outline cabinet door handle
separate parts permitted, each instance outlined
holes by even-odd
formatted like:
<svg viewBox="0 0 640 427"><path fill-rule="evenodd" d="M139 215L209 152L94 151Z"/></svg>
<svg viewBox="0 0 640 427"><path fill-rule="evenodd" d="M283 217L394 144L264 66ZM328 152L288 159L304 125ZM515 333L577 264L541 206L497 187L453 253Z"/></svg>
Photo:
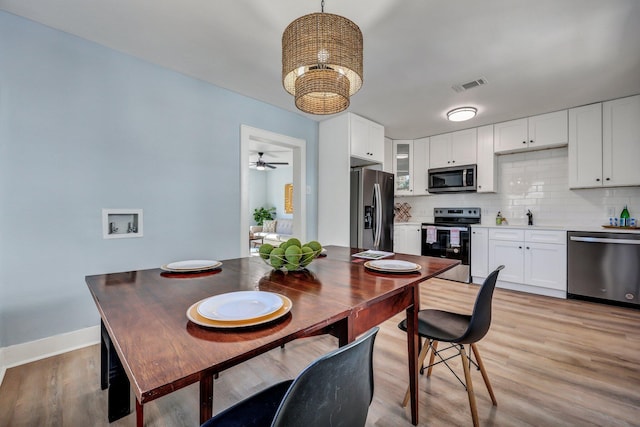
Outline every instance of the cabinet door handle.
<svg viewBox="0 0 640 427"><path fill-rule="evenodd" d="M527 246L526 249L529 250L531 248Z"/></svg>
<svg viewBox="0 0 640 427"><path fill-rule="evenodd" d="M522 249L522 246L517 247L520 249Z"/></svg>
<svg viewBox="0 0 640 427"><path fill-rule="evenodd" d="M533 143L534 143L534 140L531 140L528 142Z"/></svg>
<svg viewBox="0 0 640 427"><path fill-rule="evenodd" d="M600 178L596 178L596 181L599 182L600 182Z"/></svg>
<svg viewBox="0 0 640 427"><path fill-rule="evenodd" d="M606 180L609 181L611 179L607 177Z"/></svg>
<svg viewBox="0 0 640 427"><path fill-rule="evenodd" d="M528 143L526 141L526 140L521 143L525 144Z"/></svg>

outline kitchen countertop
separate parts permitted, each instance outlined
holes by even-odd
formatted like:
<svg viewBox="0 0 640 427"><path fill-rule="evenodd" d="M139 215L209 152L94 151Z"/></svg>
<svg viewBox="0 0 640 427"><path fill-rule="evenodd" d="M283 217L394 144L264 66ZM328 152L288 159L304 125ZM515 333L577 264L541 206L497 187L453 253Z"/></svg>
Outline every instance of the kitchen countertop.
<svg viewBox="0 0 640 427"><path fill-rule="evenodd" d="M529 226L527 225L509 225L481 224L475 224L471 227L496 228L540 230L574 231L594 232L613 233L619 233L640 234L640 229L607 228L600 226L574 226L540 225Z"/></svg>

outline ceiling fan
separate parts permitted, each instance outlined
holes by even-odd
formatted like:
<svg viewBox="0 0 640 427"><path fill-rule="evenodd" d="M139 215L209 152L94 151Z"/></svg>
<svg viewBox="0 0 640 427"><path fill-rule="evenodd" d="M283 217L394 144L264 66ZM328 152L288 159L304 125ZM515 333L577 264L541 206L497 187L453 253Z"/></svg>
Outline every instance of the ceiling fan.
<svg viewBox="0 0 640 427"><path fill-rule="evenodd" d="M264 153L262 152L258 152L258 159L256 162L252 162L250 163L250 167L254 166L258 170L265 170L265 168L276 169L275 165L287 165L290 163L286 162L268 162L264 161L262 157L263 157Z"/></svg>

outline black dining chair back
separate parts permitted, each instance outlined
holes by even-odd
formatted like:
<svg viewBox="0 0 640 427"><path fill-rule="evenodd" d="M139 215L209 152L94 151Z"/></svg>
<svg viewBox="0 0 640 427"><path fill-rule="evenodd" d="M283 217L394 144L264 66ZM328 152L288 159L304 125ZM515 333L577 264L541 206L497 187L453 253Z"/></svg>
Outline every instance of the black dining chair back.
<svg viewBox="0 0 640 427"><path fill-rule="evenodd" d="M327 426L350 427L359 427L365 424L374 389L373 368L373 350L375 338L379 329L375 327L356 340L317 359L300 373L295 379L276 384L244 400L220 413L204 423L201 427L247 427L251 426L292 427L323 427Z"/></svg>
<svg viewBox="0 0 640 427"><path fill-rule="evenodd" d="M489 274L483 283L477 295L469 325L465 333L454 341L460 344L468 344L480 341L488 332L491 324L492 314L492 299L499 272L505 267L502 265L497 267L494 271Z"/></svg>

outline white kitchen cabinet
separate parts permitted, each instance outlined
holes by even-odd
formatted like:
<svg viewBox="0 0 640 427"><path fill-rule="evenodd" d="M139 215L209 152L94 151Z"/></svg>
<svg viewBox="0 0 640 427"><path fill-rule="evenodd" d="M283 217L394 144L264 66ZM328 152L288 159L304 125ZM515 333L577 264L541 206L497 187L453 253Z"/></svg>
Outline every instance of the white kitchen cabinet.
<svg viewBox="0 0 640 427"><path fill-rule="evenodd" d="M602 145L602 103L598 103L569 109L569 116L568 179L570 188L578 188L601 187L605 178L603 174ZM611 177L607 176L605 180L610 181Z"/></svg>
<svg viewBox="0 0 640 427"><path fill-rule="evenodd" d="M421 224L417 223L396 223L394 226L394 252L415 255L421 255Z"/></svg>
<svg viewBox="0 0 640 427"><path fill-rule="evenodd" d="M499 265L505 265L505 269L499 273L499 286L507 288L556 297L566 297L566 232L557 230L500 228L501 227L489 228L489 266L488 271L492 271Z"/></svg>
<svg viewBox="0 0 640 427"><path fill-rule="evenodd" d="M557 147L567 145L568 141L568 121L567 110L560 111L494 124L494 149L495 153L507 153L526 150L532 150Z"/></svg>
<svg viewBox="0 0 640 427"><path fill-rule="evenodd" d="M351 113L346 113L349 117L351 156L369 163L378 163L382 164L384 161L384 127L376 123Z"/></svg>
<svg viewBox="0 0 640 427"><path fill-rule="evenodd" d="M621 186L640 185L640 169L637 164L640 157L640 95L603 102L603 147L602 151L604 186Z"/></svg>
<svg viewBox="0 0 640 427"><path fill-rule="evenodd" d="M451 166L476 164L477 158L477 135L476 128L473 128L430 137L429 163L430 168L450 167Z"/></svg>
<svg viewBox="0 0 640 427"><path fill-rule="evenodd" d="M493 125L489 125L477 128L477 175L476 180L478 193L484 193L497 192L497 176L496 157L494 151L494 140Z"/></svg>
<svg viewBox="0 0 640 427"><path fill-rule="evenodd" d="M395 196L401 196L428 195L427 186L427 169L429 150L428 152L429 137L416 140L393 140L393 160L395 179Z"/></svg>
<svg viewBox="0 0 640 427"><path fill-rule="evenodd" d="M412 179L413 185L413 195L419 196L420 195L429 195L428 188L429 151L430 139L427 137L414 140L413 145L413 154L414 154Z"/></svg>
<svg viewBox="0 0 640 427"><path fill-rule="evenodd" d="M569 109L569 188L589 188L631 186L640 185L640 170L637 166L637 160L640 156L640 145L637 141L640 134L640 95Z"/></svg>
<svg viewBox="0 0 640 427"><path fill-rule="evenodd" d="M488 228L482 227L472 226L471 231L471 276L483 279L487 277L489 273L488 266L489 262L488 255ZM481 279L478 283L482 283Z"/></svg>
<svg viewBox="0 0 640 427"><path fill-rule="evenodd" d="M393 162L394 166L393 170L395 174L395 195L400 196L413 195L413 162L414 158L413 149L413 140L393 140Z"/></svg>
<svg viewBox="0 0 640 427"><path fill-rule="evenodd" d="M383 171L390 173L394 172L393 149L393 142L390 138L384 137L384 152L385 154L383 166Z"/></svg>
<svg viewBox="0 0 640 427"><path fill-rule="evenodd" d="M361 126L366 122L373 123L351 113L345 113L320 122L319 127L318 160L318 240L324 245L331 245L350 246L350 175L351 167L359 164L368 164L375 163L372 155L370 160L359 159L352 154L352 141L359 138L364 131L365 126ZM374 123L366 133L377 134L381 148L379 164L384 160L384 128ZM362 144L362 141L356 141L355 145ZM373 132L373 127L379 130Z"/></svg>

